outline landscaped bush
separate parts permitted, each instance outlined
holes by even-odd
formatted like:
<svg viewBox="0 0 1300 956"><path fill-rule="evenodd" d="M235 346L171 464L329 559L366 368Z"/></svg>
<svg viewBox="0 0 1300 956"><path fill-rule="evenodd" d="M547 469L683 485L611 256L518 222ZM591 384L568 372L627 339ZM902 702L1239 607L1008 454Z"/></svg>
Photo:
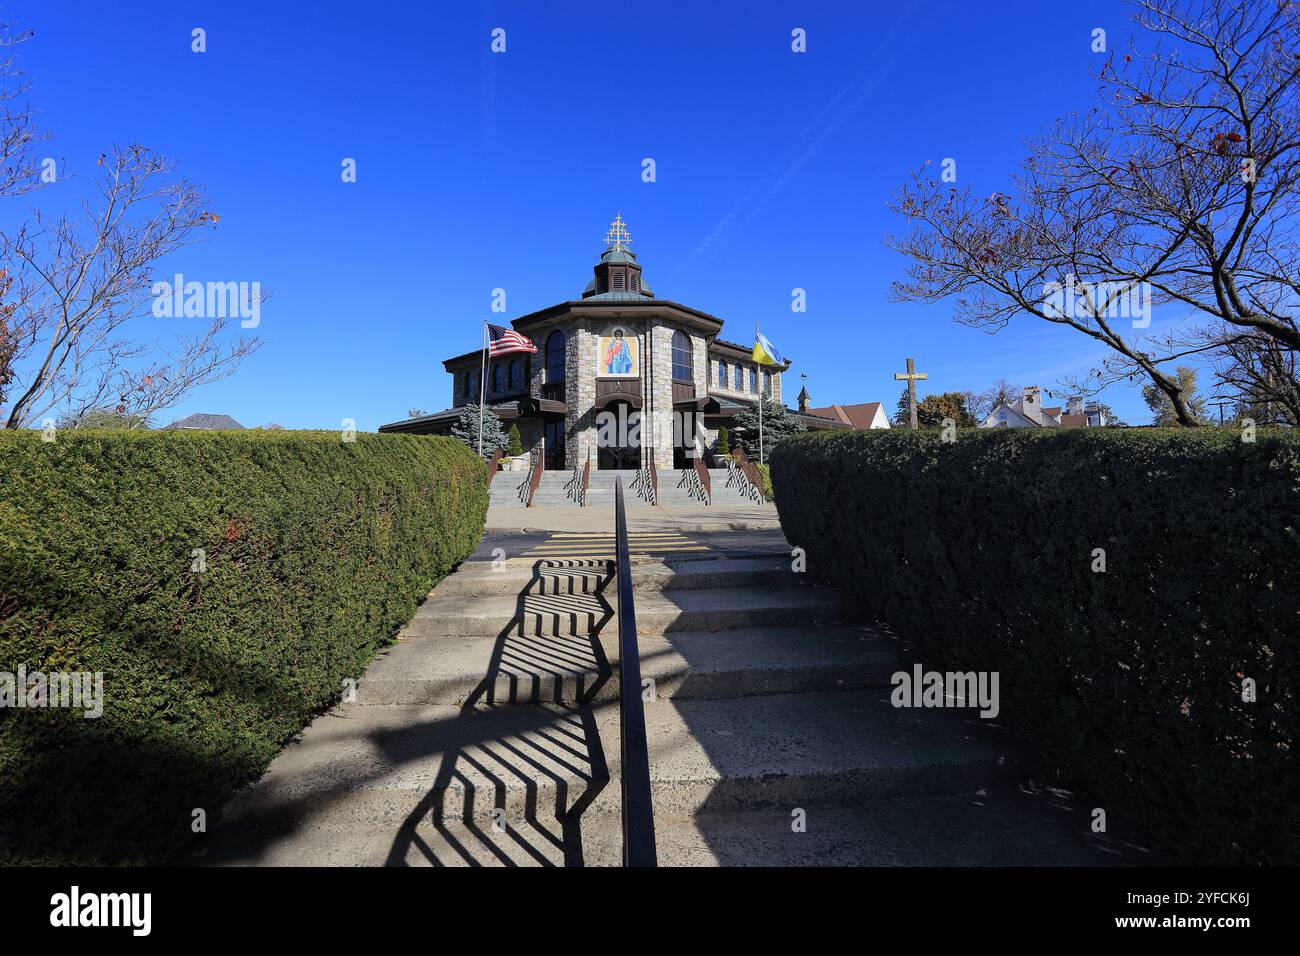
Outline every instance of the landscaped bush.
<svg viewBox="0 0 1300 956"><path fill-rule="evenodd" d="M854 592L866 609L912 640L926 669L999 671L1002 709L1070 784L1086 789L1114 827L1129 823L1149 833L1165 851L1190 862L1300 863L1300 767L1295 759L1300 618L1300 436L1263 431L1249 444L1234 430L1099 430L960 432L955 443L943 443L938 432L819 433L785 440L771 454L777 506L790 543L806 548L809 574ZM1255 681L1257 701L1242 702L1244 678Z"/></svg>
<svg viewBox="0 0 1300 956"><path fill-rule="evenodd" d="M191 837L192 810L202 807L212 825L231 791L259 776L282 745L333 699L410 616L430 588L480 541L487 504L484 466L465 445L449 438L363 435L344 443L338 433L59 433L55 443L42 443L40 433L0 434L0 671L102 671L105 705L98 720L67 709L0 709L0 858L8 862L137 862L159 859Z"/></svg>

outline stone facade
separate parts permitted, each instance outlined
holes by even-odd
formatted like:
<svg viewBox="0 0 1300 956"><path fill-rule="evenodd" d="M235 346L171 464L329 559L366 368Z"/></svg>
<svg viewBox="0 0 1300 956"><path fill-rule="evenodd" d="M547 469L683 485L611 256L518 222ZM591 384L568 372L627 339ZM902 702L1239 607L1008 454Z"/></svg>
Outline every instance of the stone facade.
<svg viewBox="0 0 1300 956"><path fill-rule="evenodd" d="M719 425L726 423L739 405L753 403L758 396L749 388L751 362L747 346L719 339L723 320L676 303L657 299L643 279L635 256L622 242L607 248L583 297L514 320L513 327L535 343L538 353L501 356L487 366L487 401L502 410L505 428L516 423L525 450L535 463L543 457L547 430L559 435L558 423L563 420L564 468L581 468L590 454L593 467L600 467L598 436L602 410L596 407L599 376L598 338L621 326L639 345L640 409L625 421L639 425L642 466L648 463L650 453L658 470L673 469L675 441L696 452L713 449ZM545 381L547 339L557 330L565 334L565 380L563 416L549 404L558 398ZM443 363L452 376L453 408L478 399L478 393L466 395L467 377L477 376L481 355L475 351ZM673 339L677 331L689 336L692 357L691 382L673 382ZM526 388L520 388L506 376L505 388L493 390L492 364L500 362L508 369L512 360L527 361ZM781 401L781 373L785 367L773 368L773 400ZM727 386L717 385L717 361L728 362ZM737 366L745 370L739 389L732 377ZM759 369L758 384L762 388L763 370ZM604 461L618 460L607 454Z"/></svg>

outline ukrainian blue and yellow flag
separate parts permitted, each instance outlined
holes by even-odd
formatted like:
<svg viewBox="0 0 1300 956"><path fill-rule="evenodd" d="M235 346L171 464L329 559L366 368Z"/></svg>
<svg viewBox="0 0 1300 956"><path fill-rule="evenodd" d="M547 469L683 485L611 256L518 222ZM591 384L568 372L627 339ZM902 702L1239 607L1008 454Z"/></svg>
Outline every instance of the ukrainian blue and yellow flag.
<svg viewBox="0 0 1300 956"><path fill-rule="evenodd" d="M756 338L751 357L753 361L766 365L784 365L785 361L778 351L766 337L756 328Z"/></svg>

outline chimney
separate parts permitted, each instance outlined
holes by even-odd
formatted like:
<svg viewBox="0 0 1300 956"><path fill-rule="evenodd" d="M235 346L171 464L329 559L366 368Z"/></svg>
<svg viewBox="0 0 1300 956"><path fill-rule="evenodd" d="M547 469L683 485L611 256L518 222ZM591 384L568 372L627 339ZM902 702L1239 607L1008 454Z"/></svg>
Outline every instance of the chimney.
<svg viewBox="0 0 1300 956"><path fill-rule="evenodd" d="M1038 386L1033 385L1024 387L1023 396L1023 403L1027 406L1031 406L1036 409L1041 408L1041 391Z"/></svg>
<svg viewBox="0 0 1300 956"><path fill-rule="evenodd" d="M1075 416L1080 416L1084 414L1083 396L1071 396L1068 400L1068 414Z"/></svg>

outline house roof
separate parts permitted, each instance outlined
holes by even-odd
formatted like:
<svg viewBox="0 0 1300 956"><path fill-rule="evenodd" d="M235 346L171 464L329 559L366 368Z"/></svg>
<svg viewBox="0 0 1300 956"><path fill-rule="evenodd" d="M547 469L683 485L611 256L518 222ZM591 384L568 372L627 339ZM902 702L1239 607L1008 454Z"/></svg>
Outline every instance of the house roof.
<svg viewBox="0 0 1300 956"><path fill-rule="evenodd" d="M882 404L878 402L871 402L848 405L841 405L837 404L827 407L807 409L809 414L839 421L860 430L870 429Z"/></svg>
<svg viewBox="0 0 1300 956"><path fill-rule="evenodd" d="M166 426L164 430L242 430L243 426L230 416L220 414L196 413Z"/></svg>

